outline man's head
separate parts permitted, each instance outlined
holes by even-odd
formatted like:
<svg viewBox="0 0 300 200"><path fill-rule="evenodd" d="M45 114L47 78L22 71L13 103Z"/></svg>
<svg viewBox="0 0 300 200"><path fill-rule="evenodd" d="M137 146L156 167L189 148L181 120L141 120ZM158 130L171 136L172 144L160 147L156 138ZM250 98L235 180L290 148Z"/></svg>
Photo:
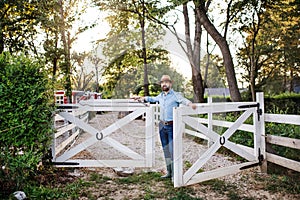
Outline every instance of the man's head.
<svg viewBox="0 0 300 200"><path fill-rule="evenodd" d="M171 89L172 85L172 81L169 75L163 75L161 78L160 82L162 91L167 92Z"/></svg>

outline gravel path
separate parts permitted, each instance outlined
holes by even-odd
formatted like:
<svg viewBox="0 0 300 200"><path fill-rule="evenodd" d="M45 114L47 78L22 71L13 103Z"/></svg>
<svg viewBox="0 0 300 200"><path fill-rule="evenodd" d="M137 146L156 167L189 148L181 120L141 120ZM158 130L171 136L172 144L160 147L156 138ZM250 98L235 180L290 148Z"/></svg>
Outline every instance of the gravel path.
<svg viewBox="0 0 300 200"><path fill-rule="evenodd" d="M137 119L122 127L110 135L110 137L116 140L139 154L144 156L145 152L145 121ZM193 164L199 157L207 149L207 145L202 145L194 141L194 136L188 136L183 137L183 158L184 162L187 166ZM103 142L100 141L86 149L93 158L94 159L102 160L113 159L131 159L116 150ZM91 125L99 130L101 130L112 124L118 120L118 112L108 112L104 114L97 114L90 122ZM155 142L155 163L154 167L149 170L153 171L165 171L165 163L162 150L161 144L159 138L157 126L155 132L156 133ZM215 154L203 167L204 171L205 170L232 165L232 159L228 157L225 157L219 154ZM87 133L82 133L76 143L80 143L91 135Z"/></svg>
<svg viewBox="0 0 300 200"><path fill-rule="evenodd" d="M264 182L258 182L257 177L262 180L270 178L268 174L259 173L259 167L254 167L242 171L242 172L232 175L221 177L219 180L236 187L236 191L246 199L265 199L269 200L278 199L299 199L299 195L294 195L283 192L272 192L265 190L266 186ZM145 144L145 137L144 133L145 123L143 120L135 120L114 132L110 136L126 146L144 156ZM84 151L75 156L75 158L90 159L129 159L128 157L123 155L109 146L100 141L95 144ZM138 185L130 186L133 187L137 187L129 190L120 188L120 185L114 185L112 181L108 184L102 185L103 189L97 189L97 195L100 196L106 194L104 198L97 198L100 199L130 199L135 196L136 200L142 192ZM184 157L183 155L184 164L184 168L192 165L207 148L207 145L202 145L195 142L191 136L185 136L183 139ZM233 199L228 197L226 189L219 188L219 192L213 191L204 185L198 184L188 186L195 191L195 195L207 200L224 199ZM216 153L202 168L205 171L221 167L229 166L237 162L231 157ZM110 125L118 120L118 113L114 112L108 112L97 116L90 121L90 124L94 127L100 130ZM147 171L163 172L165 169L163 154L158 135L158 130L156 130L155 149L155 166L150 169L134 169L137 174L140 170ZM112 178L119 178L118 174L113 172L113 170L108 168L99 168L95 169L88 169ZM87 133L82 133L80 137L77 140L75 145L85 140L91 136ZM79 175L87 178L87 175L84 170L79 169L78 172ZM108 193L108 189L115 192Z"/></svg>

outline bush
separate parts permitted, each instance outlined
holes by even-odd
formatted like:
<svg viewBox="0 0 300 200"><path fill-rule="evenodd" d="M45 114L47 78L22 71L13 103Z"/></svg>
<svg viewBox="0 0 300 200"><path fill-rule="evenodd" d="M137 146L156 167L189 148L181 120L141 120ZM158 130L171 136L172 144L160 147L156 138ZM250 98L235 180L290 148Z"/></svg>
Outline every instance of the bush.
<svg viewBox="0 0 300 200"><path fill-rule="evenodd" d="M35 172L38 164L49 149L51 143L52 133L52 116L54 109L53 92L51 91L49 78L46 73L42 70L43 66L37 61L32 61L24 56L14 56L7 54L0 54L0 92L1 96L0 101L0 149L0 178L1 192L9 193L17 189L21 189Z"/></svg>
<svg viewBox="0 0 300 200"><path fill-rule="evenodd" d="M292 93L284 93L279 95L271 97L265 97L265 111L266 113L281 114L293 114L300 115L300 105L299 107L300 101L300 94Z"/></svg>

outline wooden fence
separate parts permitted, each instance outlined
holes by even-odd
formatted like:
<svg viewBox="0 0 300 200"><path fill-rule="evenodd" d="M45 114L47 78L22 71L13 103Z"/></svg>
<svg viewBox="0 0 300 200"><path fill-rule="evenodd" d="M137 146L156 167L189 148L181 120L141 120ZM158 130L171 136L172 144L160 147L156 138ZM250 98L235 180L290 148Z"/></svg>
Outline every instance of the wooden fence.
<svg viewBox="0 0 300 200"><path fill-rule="evenodd" d="M55 114L54 123L55 133L53 137L52 150L52 156L55 157L59 154L64 150L65 150L72 145L72 144L82 131L76 124L70 122L58 114ZM60 111L64 111L68 112L79 119L83 120L82 121L87 123L89 118L89 112L87 111L78 110L77 108L73 109L71 108L75 106L71 104L64 104L63 109L60 109Z"/></svg>
<svg viewBox="0 0 300 200"><path fill-rule="evenodd" d="M264 118L266 123L274 123L299 125L300 127L300 115L296 115L270 114L265 114ZM266 134L266 142L268 143L291 148L300 150L300 139L290 138L268 134L267 136ZM271 162L284 167L300 172L300 162L299 162L286 158L267 152L266 153L266 157L267 161Z"/></svg>
<svg viewBox="0 0 300 200"><path fill-rule="evenodd" d="M58 127L54 139L52 151L53 163L58 166L65 167L152 167L154 163L154 142L155 137L154 130L154 107L147 104L138 103L130 100L122 99L107 100L101 99L85 100L78 104L69 105L75 109L62 109L69 106L67 105L62 105L58 112L56 119L62 123L62 125ZM145 147L144 152L140 153L133 150L111 137L112 133L139 117L140 116L145 116L145 122L144 133ZM79 159L74 157L98 142L111 147L130 159L116 159L100 160L95 157L88 159ZM127 112L129 114L118 119L106 128L99 130L87 123L86 113L90 113L93 112ZM78 144L70 145L80 133L79 130L84 130L89 136ZM67 138L59 139L58 137L66 134Z"/></svg>
<svg viewBox="0 0 300 200"><path fill-rule="evenodd" d="M182 115L178 116L173 120L180 120L174 123L174 131L180 132L198 137L208 141L208 148L215 144L211 152L215 151L221 146L225 144L230 148L234 147L241 156L248 159L249 163L236 167L235 170L238 171L250 165L262 164L262 170L266 169L267 165L265 161L271 162L285 167L300 172L300 162L299 162L267 152L265 147L266 143L278 145L296 149L300 149L300 139L289 138L265 134L265 127L266 123L279 123L300 125L300 115L294 115L268 114L264 113L264 101L262 93L257 93L258 102L218 103L213 103L210 97L207 104L197 104L199 113L193 111L187 107L183 107L179 109ZM115 166L118 164L125 166L141 166L152 167L154 159L154 128L153 124L157 124L159 120L159 105L146 106L141 104L130 102L127 100L96 100L92 102L88 101L78 109L72 109L67 112L74 116L76 120L66 120L63 113L55 117L56 122L55 127L57 131L55 133L52 151L54 157L54 161L67 161L63 156L57 156L70 147L76 137L80 134L80 130L85 127L92 129L86 125L80 125L81 121L87 124L89 111L132 111L137 112L134 117L129 117L121 120L107 129L99 131L106 137L114 130L131 120L142 113L146 119L145 131L148 136L146 143L145 156L136 155L133 160L126 162L102 161L107 165L113 163L111 166ZM227 140L233 134L235 130L240 130L254 133L254 148L250 148L240 145L236 146ZM237 123L239 124L233 126L234 122L213 119L214 113L230 111L245 111L244 115ZM222 127L233 130L223 135L219 136L212 130L216 126ZM175 186L182 186L186 184L182 182L183 175L181 171L178 175L179 164L176 168L177 172L175 180ZM205 118L199 118L195 119L184 115L202 113L201 107L208 116ZM195 123L195 127L202 127L202 131L192 129L181 126L183 122L191 126ZM75 161L83 164L76 167L85 166L97 166L88 161L84 162L80 161ZM251 114L254 118L253 124L243 123ZM88 130L99 141L97 137L99 130ZM189 184L197 183L199 177L190 182ZM231 173L234 168L230 168L227 174ZM191 172L185 176L192 178ZM65 157L70 157L74 153L70 153ZM198 167L204 164L200 161L199 161ZM76 151L83 150L79 148L71 151ZM180 151L181 148L175 148L175 151ZM219 174L225 174L221 169ZM215 176L208 175L209 179ZM206 127L200 125L206 123ZM115 148L119 148L118 145L114 145ZM183 152L177 152L179 156ZM197 171L196 168L190 171ZM177 145L182 145L177 141ZM128 149L125 150L134 153ZM115 144L119 144L115 140ZM104 142L109 139L109 136Z"/></svg>

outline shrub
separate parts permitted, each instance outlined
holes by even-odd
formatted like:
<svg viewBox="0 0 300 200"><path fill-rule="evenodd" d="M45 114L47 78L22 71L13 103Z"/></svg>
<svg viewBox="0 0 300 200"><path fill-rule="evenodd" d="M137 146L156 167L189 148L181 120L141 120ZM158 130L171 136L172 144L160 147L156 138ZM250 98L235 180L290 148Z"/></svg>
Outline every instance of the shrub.
<svg viewBox="0 0 300 200"><path fill-rule="evenodd" d="M53 93L50 87L50 82L46 72L42 69L42 65L37 61L33 61L23 56L14 56L7 54L0 54L0 92L1 96L0 101L0 156L0 178L1 192L11 192L17 189L21 189L34 173L38 164L49 149L51 143L52 131L52 115L54 110Z"/></svg>

